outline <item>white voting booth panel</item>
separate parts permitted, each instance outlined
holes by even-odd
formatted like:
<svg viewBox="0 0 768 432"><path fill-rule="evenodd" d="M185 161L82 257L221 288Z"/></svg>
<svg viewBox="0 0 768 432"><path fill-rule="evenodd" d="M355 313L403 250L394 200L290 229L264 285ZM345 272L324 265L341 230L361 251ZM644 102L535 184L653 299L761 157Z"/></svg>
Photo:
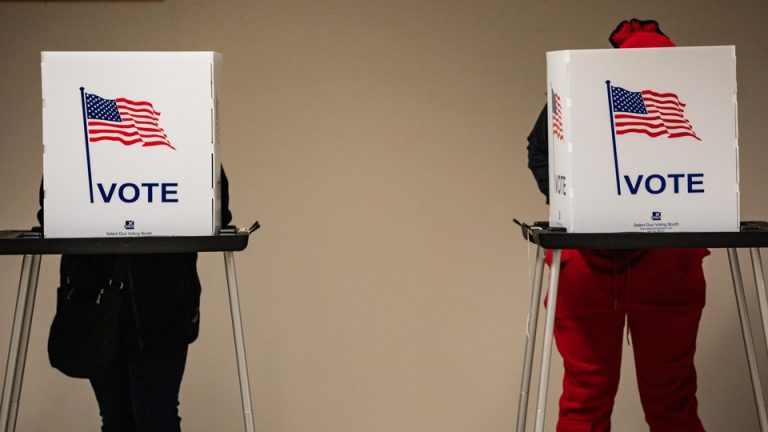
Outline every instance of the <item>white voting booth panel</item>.
<svg viewBox="0 0 768 432"><path fill-rule="evenodd" d="M212 52L42 52L42 72L44 171L44 236L50 238L59 237L191 236L216 234L220 228L218 139L216 124L220 55Z"/></svg>
<svg viewBox="0 0 768 432"><path fill-rule="evenodd" d="M547 65L549 121L550 224L574 232L590 233L609 232L689 232L739 231L738 151L735 48L731 46L689 47L559 51L547 53Z"/></svg>

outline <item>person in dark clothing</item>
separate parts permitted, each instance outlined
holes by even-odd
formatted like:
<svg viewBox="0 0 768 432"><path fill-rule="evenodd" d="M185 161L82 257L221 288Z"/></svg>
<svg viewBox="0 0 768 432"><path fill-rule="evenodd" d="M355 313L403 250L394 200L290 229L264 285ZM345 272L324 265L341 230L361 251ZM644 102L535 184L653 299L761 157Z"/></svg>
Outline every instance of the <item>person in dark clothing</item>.
<svg viewBox="0 0 768 432"><path fill-rule="evenodd" d="M710 253L705 249L662 249L648 251L562 250L554 336L565 368L557 432L609 432L611 427L610 418L619 381L624 324L631 339L634 353L638 386L646 420L652 432L700 432L704 430L698 415L696 394L697 384L694 358L698 326L705 301L705 284L701 260ZM528 138L528 165L542 193L549 199L547 107L545 105ZM612 34L610 40L614 47L662 47L675 46L660 30L656 21L623 21Z"/></svg>
<svg viewBox="0 0 768 432"><path fill-rule="evenodd" d="M545 196L547 205L549 202L549 170L548 163L549 159L548 152L548 125L547 121L548 109L547 105L545 105L538 117L531 132L528 137L528 144L527 148L528 156L528 167L532 173L539 189Z"/></svg>
<svg viewBox="0 0 768 432"><path fill-rule="evenodd" d="M67 284L86 291L96 291L114 277L115 269L120 268L126 282L124 298L120 305L118 359L102 373L88 377L96 397L102 420L102 432L175 432L181 430L178 412L178 396L186 362L188 345L198 338L200 319L200 299L201 287L196 268L197 253L162 253L156 254L90 255L63 255L60 264L61 285ZM229 207L228 180L222 168L221 173L221 225L225 226L231 223L232 217ZM43 224L42 185L38 221Z"/></svg>

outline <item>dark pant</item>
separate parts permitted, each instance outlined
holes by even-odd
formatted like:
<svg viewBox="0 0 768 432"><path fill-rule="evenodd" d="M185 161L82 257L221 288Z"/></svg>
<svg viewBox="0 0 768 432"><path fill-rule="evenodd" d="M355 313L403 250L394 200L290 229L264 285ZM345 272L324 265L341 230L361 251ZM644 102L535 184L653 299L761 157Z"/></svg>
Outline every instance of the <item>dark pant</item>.
<svg viewBox="0 0 768 432"><path fill-rule="evenodd" d="M89 379L94 390L102 419L102 432L180 432L180 418L178 414L178 396L187 356L187 345L160 355L144 355L133 361L118 363L102 376Z"/></svg>

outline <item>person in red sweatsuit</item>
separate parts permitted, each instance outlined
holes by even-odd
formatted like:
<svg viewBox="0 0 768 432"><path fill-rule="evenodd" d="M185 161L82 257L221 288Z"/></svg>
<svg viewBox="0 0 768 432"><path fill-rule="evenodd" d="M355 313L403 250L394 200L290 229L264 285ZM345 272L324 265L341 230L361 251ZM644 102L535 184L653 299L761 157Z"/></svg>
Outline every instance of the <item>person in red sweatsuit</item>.
<svg viewBox="0 0 768 432"><path fill-rule="evenodd" d="M592 250L563 250L554 334L557 347L564 361L564 375L557 432L608 432L611 427L611 415L619 381L625 323L635 358L637 380L642 406L651 432L699 432L705 431L697 413L697 380L694 362L698 325L705 302L705 283L701 260L710 253L705 249L659 249L626 251ZM673 47L673 42L659 30L657 22L634 19L620 23L609 38L613 46L620 48ZM546 105L528 139L529 165L541 191L548 195L548 150L547 111Z"/></svg>

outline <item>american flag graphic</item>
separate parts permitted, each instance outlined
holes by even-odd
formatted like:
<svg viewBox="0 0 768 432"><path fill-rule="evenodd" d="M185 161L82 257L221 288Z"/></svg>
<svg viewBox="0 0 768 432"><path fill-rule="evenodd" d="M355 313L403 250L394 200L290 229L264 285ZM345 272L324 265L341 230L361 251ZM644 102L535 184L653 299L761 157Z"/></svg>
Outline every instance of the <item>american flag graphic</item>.
<svg viewBox="0 0 768 432"><path fill-rule="evenodd" d="M564 140L562 113L561 100L559 95L553 91L551 91L552 95L552 128L554 137L560 141Z"/></svg>
<svg viewBox="0 0 768 432"><path fill-rule="evenodd" d="M620 87L610 86L610 90L613 108L613 119L615 127L615 133L619 135L633 133L642 133L654 138L661 136L665 136L669 138L690 137L700 140L689 121L684 116L685 104L681 102L675 93L661 93L650 90L644 90L636 92L630 91Z"/></svg>
<svg viewBox="0 0 768 432"><path fill-rule="evenodd" d="M111 99L106 99L94 94L85 93L87 124L89 142L108 141L116 141L128 146L140 143L142 147L159 146L166 146L174 149L164 131L159 125L160 112L156 111L151 103L146 101L135 101L123 98Z"/></svg>

